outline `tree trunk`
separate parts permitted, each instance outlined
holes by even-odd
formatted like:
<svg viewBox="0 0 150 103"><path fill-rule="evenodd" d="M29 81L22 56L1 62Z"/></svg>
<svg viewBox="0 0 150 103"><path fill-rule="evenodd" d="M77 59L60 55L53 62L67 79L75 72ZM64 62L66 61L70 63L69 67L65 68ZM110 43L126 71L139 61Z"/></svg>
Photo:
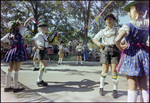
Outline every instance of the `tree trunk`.
<svg viewBox="0 0 150 103"><path fill-rule="evenodd" d="M87 32L85 32L85 38L89 37L88 36L88 27L90 15L90 13L91 1L89 1L88 6L87 12L86 16L87 14L86 23L85 23L87 27Z"/></svg>

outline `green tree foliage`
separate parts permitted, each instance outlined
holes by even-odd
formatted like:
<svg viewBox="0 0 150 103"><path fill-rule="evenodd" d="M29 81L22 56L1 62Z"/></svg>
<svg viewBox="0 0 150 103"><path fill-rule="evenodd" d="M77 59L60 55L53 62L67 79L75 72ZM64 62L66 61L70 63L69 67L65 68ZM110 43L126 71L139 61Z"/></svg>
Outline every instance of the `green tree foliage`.
<svg viewBox="0 0 150 103"><path fill-rule="evenodd" d="M63 34L59 34L58 37L58 41L63 40L67 43L68 41L74 37L79 40L85 40L86 37L89 43L90 41L91 43L91 37L88 35L90 34L93 36L100 30L106 27L105 23L104 18L108 13L113 12L116 14L117 19L115 25L116 26L120 25L119 22L119 16L123 16L127 14L123 11L123 8L126 3L126 1L113 1L106 9L96 23L91 24L89 29L86 33L85 30L84 26L85 27L97 17L102 10L110 1L87 1L89 0L81 1L75 1L69 0L67 1L64 0L60 1L1 1L1 31L6 30L7 28L7 24L10 20L14 20L19 19L22 23L23 24L27 18L31 16L35 18L38 23L43 22L47 23L50 33L46 34L50 36L49 40L50 42L52 38L51 38L55 31L66 32L70 31L69 33ZM32 37L37 33L37 25L32 22L31 21L28 27L29 30L33 30L33 32L27 32L25 33L30 33L30 37L29 35L26 39L25 38L26 42L29 42ZM4 32L0 34L3 37L6 33ZM84 33L85 35L84 39L83 37Z"/></svg>

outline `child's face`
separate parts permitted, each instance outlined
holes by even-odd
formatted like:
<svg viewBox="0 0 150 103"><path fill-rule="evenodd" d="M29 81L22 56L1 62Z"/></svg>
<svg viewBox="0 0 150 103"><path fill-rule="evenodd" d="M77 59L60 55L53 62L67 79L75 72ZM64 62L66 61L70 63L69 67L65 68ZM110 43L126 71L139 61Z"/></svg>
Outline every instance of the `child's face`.
<svg viewBox="0 0 150 103"><path fill-rule="evenodd" d="M20 24L14 28L18 29L16 30L20 30L21 29L21 25Z"/></svg>
<svg viewBox="0 0 150 103"><path fill-rule="evenodd" d="M128 14L131 20L135 20L137 18L138 14L136 10L135 6L131 6L130 8L130 12L129 10Z"/></svg>
<svg viewBox="0 0 150 103"><path fill-rule="evenodd" d="M80 47L82 44L83 43L79 43Z"/></svg>
<svg viewBox="0 0 150 103"><path fill-rule="evenodd" d="M111 17L107 17L105 22L106 22L107 27L108 26L112 26L114 24L115 20Z"/></svg>
<svg viewBox="0 0 150 103"><path fill-rule="evenodd" d="M47 26L42 26L44 27L40 27L43 33L48 33L48 29Z"/></svg>

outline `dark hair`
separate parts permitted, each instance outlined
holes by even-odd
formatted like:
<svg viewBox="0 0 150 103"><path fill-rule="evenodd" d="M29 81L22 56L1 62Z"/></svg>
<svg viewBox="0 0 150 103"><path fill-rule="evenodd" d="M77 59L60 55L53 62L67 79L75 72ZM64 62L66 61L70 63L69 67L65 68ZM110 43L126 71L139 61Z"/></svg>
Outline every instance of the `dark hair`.
<svg viewBox="0 0 150 103"><path fill-rule="evenodd" d="M149 9L147 5L145 4L139 4L135 5L135 7L137 11L139 14L140 15L144 16L142 15L144 15L146 10L147 10L146 19L149 18Z"/></svg>
<svg viewBox="0 0 150 103"><path fill-rule="evenodd" d="M60 44L65 42L61 41Z"/></svg>

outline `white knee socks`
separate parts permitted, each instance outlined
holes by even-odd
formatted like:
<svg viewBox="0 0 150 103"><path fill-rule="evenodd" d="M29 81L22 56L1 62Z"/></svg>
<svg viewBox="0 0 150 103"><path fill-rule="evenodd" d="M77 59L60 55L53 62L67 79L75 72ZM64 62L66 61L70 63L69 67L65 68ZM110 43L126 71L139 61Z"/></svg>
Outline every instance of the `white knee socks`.
<svg viewBox="0 0 150 103"><path fill-rule="evenodd" d="M117 90L118 92L118 83L119 79L118 74L112 74L113 87L113 90Z"/></svg>
<svg viewBox="0 0 150 103"><path fill-rule="evenodd" d="M35 66L35 68L38 68L38 63L40 65L38 60L34 62Z"/></svg>
<svg viewBox="0 0 150 103"><path fill-rule="evenodd" d="M59 58L58 63L62 63L62 59L64 58Z"/></svg>
<svg viewBox="0 0 150 103"><path fill-rule="evenodd" d="M64 58L60 58L60 63L62 63L62 59Z"/></svg>
<svg viewBox="0 0 150 103"><path fill-rule="evenodd" d="M14 88L18 88L18 71L14 71L13 84L14 82Z"/></svg>
<svg viewBox="0 0 150 103"><path fill-rule="evenodd" d="M59 58L58 63L60 63L61 59L62 58Z"/></svg>
<svg viewBox="0 0 150 103"><path fill-rule="evenodd" d="M12 72L7 71L6 78L6 88L9 88L10 86L11 78L11 74Z"/></svg>
<svg viewBox="0 0 150 103"><path fill-rule="evenodd" d="M41 82L42 80L43 75L44 71L46 68L47 67L42 67L41 69L40 67L38 78L37 82Z"/></svg>
<svg viewBox="0 0 150 103"><path fill-rule="evenodd" d="M140 102L149 102L149 90L140 90Z"/></svg>
<svg viewBox="0 0 150 103"><path fill-rule="evenodd" d="M127 99L128 97L128 102L136 102L137 101L137 97L138 95L137 91L134 91L128 90L128 95Z"/></svg>
<svg viewBox="0 0 150 103"><path fill-rule="evenodd" d="M107 75L107 73L102 72L100 78L100 88L103 88L104 87L104 83Z"/></svg>

